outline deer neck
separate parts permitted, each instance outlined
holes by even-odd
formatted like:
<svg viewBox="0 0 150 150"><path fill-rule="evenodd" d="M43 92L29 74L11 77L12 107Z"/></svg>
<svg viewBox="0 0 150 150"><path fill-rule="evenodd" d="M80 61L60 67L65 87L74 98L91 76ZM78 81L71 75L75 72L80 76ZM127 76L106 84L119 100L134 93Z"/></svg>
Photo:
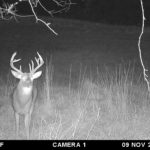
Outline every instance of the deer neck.
<svg viewBox="0 0 150 150"><path fill-rule="evenodd" d="M18 87L19 89L21 94L24 95L30 95L32 93L33 85L28 85L28 86L21 84L20 83Z"/></svg>

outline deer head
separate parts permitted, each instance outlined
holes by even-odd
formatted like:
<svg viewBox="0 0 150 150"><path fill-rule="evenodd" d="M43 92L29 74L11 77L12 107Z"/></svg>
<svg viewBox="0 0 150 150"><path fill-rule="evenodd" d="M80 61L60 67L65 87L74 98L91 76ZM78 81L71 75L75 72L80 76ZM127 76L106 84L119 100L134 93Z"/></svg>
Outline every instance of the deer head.
<svg viewBox="0 0 150 150"><path fill-rule="evenodd" d="M23 74L21 64L19 69L14 66L14 63L19 61L22 59L14 59L17 53L18 52L14 52L12 56L10 61L10 65L13 70L11 70L12 75L17 78L20 79L20 84L22 84L27 87L30 86L32 86L33 80L41 76L42 72L42 71L35 72L44 64L44 62L42 58L38 52L37 53L37 54L39 58L36 58L35 56L35 58L37 65L38 66L34 67L34 63L31 59L31 65L29 62L29 71L30 69L29 73L24 72Z"/></svg>

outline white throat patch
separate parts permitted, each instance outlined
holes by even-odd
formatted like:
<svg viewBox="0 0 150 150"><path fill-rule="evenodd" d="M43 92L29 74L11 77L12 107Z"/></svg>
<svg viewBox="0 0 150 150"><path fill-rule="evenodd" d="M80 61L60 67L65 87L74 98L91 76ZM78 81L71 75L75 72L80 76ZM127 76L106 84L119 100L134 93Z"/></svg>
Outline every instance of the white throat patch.
<svg viewBox="0 0 150 150"><path fill-rule="evenodd" d="M30 87L23 87L23 94L27 95L30 94L31 90L32 92L32 86L28 86Z"/></svg>

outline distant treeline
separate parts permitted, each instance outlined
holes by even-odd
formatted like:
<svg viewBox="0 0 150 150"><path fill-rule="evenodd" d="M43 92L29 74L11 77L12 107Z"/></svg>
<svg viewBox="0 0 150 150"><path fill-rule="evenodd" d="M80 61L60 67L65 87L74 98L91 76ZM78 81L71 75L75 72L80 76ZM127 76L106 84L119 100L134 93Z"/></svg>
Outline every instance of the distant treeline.
<svg viewBox="0 0 150 150"><path fill-rule="evenodd" d="M76 1L76 5L73 5L68 13L57 14L56 16L61 16L79 19L83 19L91 21L101 22L105 22L113 24L117 24L134 25L139 25L141 24L142 14L141 9L140 0L74 0L75 3ZM150 25L150 0L143 0L145 12L146 21L146 25Z"/></svg>
<svg viewBox="0 0 150 150"><path fill-rule="evenodd" d="M141 25L142 14L141 9L140 0L70 0L74 3L77 3L72 5L69 11L65 12L58 13L53 16L58 17L62 17L75 19L79 19L91 21L108 23L113 24L137 25ZM145 13L146 21L145 25L150 25L150 0L143 0L144 7ZM28 3L18 3L20 4L17 9L18 13L25 14L29 14L31 13L31 9ZM49 10L59 10L60 8L51 0L40 0L41 3ZM44 12L39 6L37 10L36 8L36 12L40 15L48 15L50 14ZM17 1L17 0L3 0L3 2L5 1L9 2L11 1L11 3ZM0 4L0 6L2 2L1 0Z"/></svg>

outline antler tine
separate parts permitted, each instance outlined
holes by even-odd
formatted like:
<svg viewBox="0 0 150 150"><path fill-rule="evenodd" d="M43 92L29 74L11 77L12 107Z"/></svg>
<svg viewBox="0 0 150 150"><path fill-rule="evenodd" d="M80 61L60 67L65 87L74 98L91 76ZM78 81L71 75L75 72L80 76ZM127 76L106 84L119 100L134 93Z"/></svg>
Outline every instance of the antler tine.
<svg viewBox="0 0 150 150"><path fill-rule="evenodd" d="M34 63L31 59L31 65L29 62L29 67L31 73L34 68Z"/></svg>
<svg viewBox="0 0 150 150"><path fill-rule="evenodd" d="M43 58L41 56L38 52L37 53L39 57L39 64L41 61L41 67L44 63Z"/></svg>
<svg viewBox="0 0 150 150"><path fill-rule="evenodd" d="M44 64L44 62L40 54L37 52L39 58L36 58L35 56L36 64L37 62L37 67L34 68L34 64L32 60L31 63L32 61L32 68L30 64L31 72L31 73L35 73L37 70L38 69Z"/></svg>
<svg viewBox="0 0 150 150"><path fill-rule="evenodd" d="M12 56L10 61L10 65L12 68L13 69L17 72L20 73L22 73L22 69L20 64L20 69L17 69L14 65L13 63L16 62L20 61L22 59L14 59L15 55L16 57L17 52L14 52Z"/></svg>
<svg viewBox="0 0 150 150"><path fill-rule="evenodd" d="M32 67L31 69L33 70L34 68L34 63L31 59Z"/></svg>
<svg viewBox="0 0 150 150"><path fill-rule="evenodd" d="M31 70L31 66L29 62L29 70L31 73L32 68Z"/></svg>
<svg viewBox="0 0 150 150"><path fill-rule="evenodd" d="M40 59L35 57L35 59L38 65L39 65L39 61Z"/></svg>
<svg viewBox="0 0 150 150"><path fill-rule="evenodd" d="M37 52L38 55L40 60L43 61L43 60L40 54Z"/></svg>
<svg viewBox="0 0 150 150"><path fill-rule="evenodd" d="M16 57L17 52L14 52L11 58L10 62L17 62L21 60L22 59L14 59L15 55Z"/></svg>

